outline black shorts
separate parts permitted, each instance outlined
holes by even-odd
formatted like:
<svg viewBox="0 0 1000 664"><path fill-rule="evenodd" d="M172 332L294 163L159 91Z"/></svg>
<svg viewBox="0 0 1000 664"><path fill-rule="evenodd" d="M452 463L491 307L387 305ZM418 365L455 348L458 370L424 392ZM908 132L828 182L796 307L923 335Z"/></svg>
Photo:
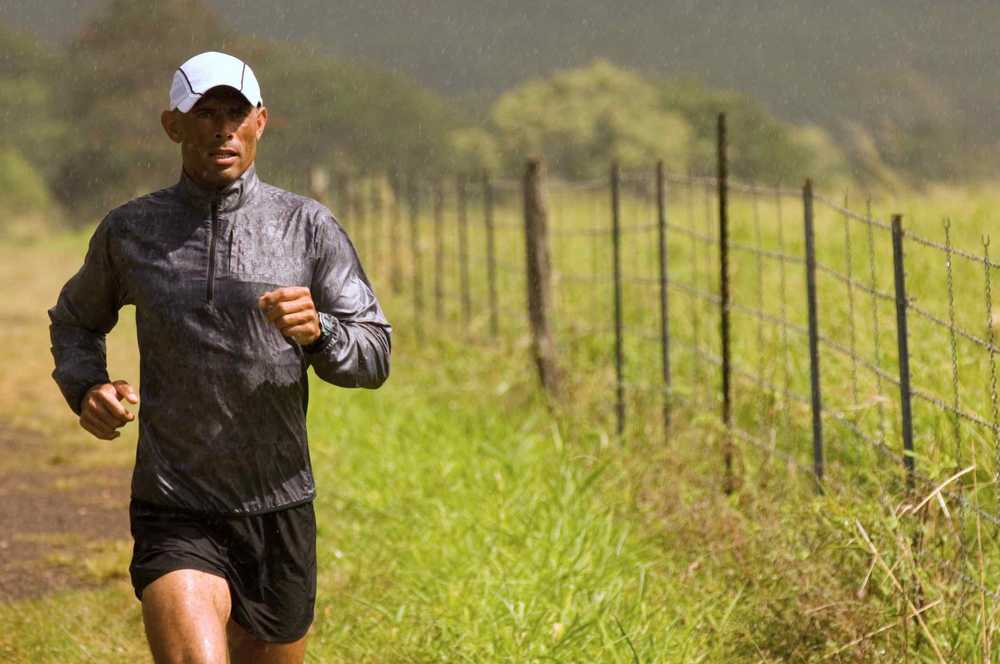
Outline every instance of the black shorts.
<svg viewBox="0 0 1000 664"><path fill-rule="evenodd" d="M140 600L145 587L164 574L181 569L192 569L220 576L229 583L232 607L231 618L258 639L278 643L293 642L305 635L313 619L316 592L315 517L311 502L274 512L250 516L220 516L163 507L133 499L130 505L131 531L135 542L129 571L136 595Z"/></svg>

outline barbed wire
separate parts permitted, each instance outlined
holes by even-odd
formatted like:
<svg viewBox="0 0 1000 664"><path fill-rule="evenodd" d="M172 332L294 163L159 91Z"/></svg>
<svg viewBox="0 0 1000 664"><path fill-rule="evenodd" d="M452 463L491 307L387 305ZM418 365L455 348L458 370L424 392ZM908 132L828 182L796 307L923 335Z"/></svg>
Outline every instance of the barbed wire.
<svg viewBox="0 0 1000 664"><path fill-rule="evenodd" d="M715 304L720 304L721 300L720 296L687 283L672 280L668 278L667 283L667 287ZM655 282L659 283L658 278Z"/></svg>
<svg viewBox="0 0 1000 664"><path fill-rule="evenodd" d="M950 228L946 221L944 244L909 231L903 235L917 245L946 254L948 314L940 314L913 297L904 305L919 318L948 333L952 384L947 398L911 385L908 396L932 407L954 424L955 459L961 459L963 435L980 445L981 432L992 433L994 442L993 473L1000 472L1000 409L996 385L997 378L996 357L1000 348L993 336L991 272L1000 266L989 258L988 247L982 256L952 247ZM849 359L850 364L834 361L839 377L850 371L852 406L842 410L826 406L820 415L885 458L900 462L906 455L887 444L885 410L898 400L883 395L883 380L898 388L901 378L883 367L879 303L896 301L895 295L879 288L876 266L883 251L876 251L876 230L891 231L891 225L872 216L870 199L863 214L850 209L846 196L841 205L819 194L813 197L821 206L842 216L845 269L817 260L816 270L846 287L847 322L839 332L833 327L817 337L824 348ZM757 393L804 406L811 405L811 396L791 387L791 334L806 336L809 332L805 325L790 321L786 265L803 266L806 258L786 252L782 200L801 197L801 192L729 182L729 191L753 197L753 242L729 241L728 248L757 258L756 284L744 299L757 302L755 307L736 300L729 303L730 310L756 320L756 366L751 355L742 352L745 363L730 357L730 369L742 386L738 398L745 399ZM713 317L709 305L718 306L722 300L712 287L719 237L712 231L717 220L715 188L718 184L716 177L666 175L667 182L684 190L670 202L681 220L686 204L688 225L668 221L665 228L673 235L690 240L685 263L690 263L694 275L683 280L663 279L645 274L650 253L639 250L638 242L628 245L634 252L631 262L634 272L622 274L621 284L663 286L690 299L683 307L690 306L689 319L694 329L693 342L682 335L671 335L667 341L642 322L627 324L625 335L639 345L632 347L638 358L646 358L651 344L668 343L700 371L703 363L720 367L722 358L699 342L704 328L711 327ZM592 274L554 269L551 274L557 311L574 306L573 296L581 291L570 284L610 285L614 280L603 265L601 240L611 237L612 229L600 223L609 211L597 196L581 196L592 210L590 215L553 214L549 235L556 240L551 247L553 263L568 261L567 253L581 244L559 243L559 238L593 238L590 248ZM988 319L988 337L957 324L955 317L953 255L983 267L986 279L985 303ZM962 402L957 347L959 337L989 352L993 419ZM621 182L641 188L634 191L640 201L629 208L628 218L636 223L621 226L621 233L637 235L657 230L658 224L649 222L653 179L649 173L626 175ZM602 344L614 333L614 325L606 324L555 326L554 335L564 341L593 339ZM775 260L781 269L781 314L765 311L764 260ZM759 205L764 195L772 198L777 209L778 249L764 245ZM359 213L359 228L369 230L363 242L365 250L377 252L389 243L382 242L386 226L372 205L372 217L365 219ZM774 445L774 422L770 422L771 441L736 426L732 435L748 440L754 439L770 452L812 474L812 469ZM769 371L765 351L764 323L780 329L782 363ZM678 399L678 389L664 382L629 379L622 383L629 389L663 394L665 398ZM851 230L853 223L864 223L868 238L868 276L858 273L865 270L854 263L854 251L860 241ZM554 181L547 186L555 192L606 191L610 180L601 178L574 184ZM947 494L956 500L963 514L974 513L1000 526L1000 518L970 501L962 490ZM520 247L506 252L507 258L494 262L498 270L523 282L525 267L516 261ZM861 292L871 299L871 316L861 315L871 321L871 329L863 332L857 328ZM874 374L877 395L862 394L858 384L859 369ZM511 215L493 221L493 228L523 232L524 226ZM874 344L874 358L859 353L859 337L871 331ZM799 426L799 406L782 410L786 427ZM454 313L455 285L439 290L436 297L449 299L448 311ZM868 409L873 405L878 411L878 433L868 431L874 428ZM714 397L710 384L698 377L694 384ZM634 367L629 363L631 373L647 370L643 359ZM507 182L512 191L520 192L521 182L513 179ZM570 199L568 195L556 197L558 207ZM742 329L750 336L753 330L744 320ZM924 474L916 473L922 483L931 481ZM902 473L903 463L895 463L893 470ZM834 332L839 336L849 335L847 341L830 336ZM605 291L590 289L595 298ZM574 226L579 221L590 221L586 226ZM875 472L865 466L856 472ZM849 447L860 450L866 447L859 444ZM517 318L522 323L528 319L523 314ZM375 234L375 223L384 232ZM451 245L446 252L449 256L455 252ZM379 210L391 210L391 202ZM576 268L588 269L585 261ZM695 213L695 196L700 197Z"/></svg>
<svg viewBox="0 0 1000 664"><path fill-rule="evenodd" d="M664 227L669 231L679 233L692 239L697 240L709 245L714 245L718 243L718 239L716 235L702 233L692 228L687 227L667 222Z"/></svg>
<svg viewBox="0 0 1000 664"><path fill-rule="evenodd" d="M805 265L805 258L784 253L780 251L770 250L736 241L729 240L728 245L730 248L742 251L758 257L762 257L790 263Z"/></svg>
<svg viewBox="0 0 1000 664"><path fill-rule="evenodd" d="M889 373L860 356L855 356L859 365L867 369L877 376L880 376L883 380L887 380L899 388L900 382L899 378ZM850 349L844 346L835 340L823 334L818 334L817 337L819 341L840 354L851 359L852 355Z"/></svg>
<svg viewBox="0 0 1000 664"><path fill-rule="evenodd" d="M991 432L997 431L1000 426L990 422L974 412L962 410L961 408L956 408L946 402L942 399L919 388L911 387L910 394L914 397L931 404L944 411L957 416L981 427Z"/></svg>
<svg viewBox="0 0 1000 664"><path fill-rule="evenodd" d="M813 193L813 200L842 215L852 220L890 232L892 229L891 224L877 219L869 215L862 215L820 194Z"/></svg>
<svg viewBox="0 0 1000 664"><path fill-rule="evenodd" d="M986 340L982 339L952 322L946 321L919 305L911 299L907 304L907 308L917 314L922 318L960 336L990 352L996 353L1000 352L1000 347Z"/></svg>
<svg viewBox="0 0 1000 664"><path fill-rule="evenodd" d="M815 265L817 270L834 278L844 284L862 291L880 299L895 303L895 295L890 294L872 287L864 283L854 279L850 276L823 262L816 260Z"/></svg>
<svg viewBox="0 0 1000 664"><path fill-rule="evenodd" d="M904 238L926 247L936 249L943 252L960 257L974 263L994 269L1000 269L1000 263L997 263L984 256L974 254L968 251L953 247L948 246L919 235L910 230L904 230Z"/></svg>
<svg viewBox="0 0 1000 664"><path fill-rule="evenodd" d="M731 310L737 312L745 314L761 322L765 322L788 329L807 337L809 333L807 328L786 319L778 315L769 314L765 311L752 307L747 306L735 301L730 301L729 305Z"/></svg>

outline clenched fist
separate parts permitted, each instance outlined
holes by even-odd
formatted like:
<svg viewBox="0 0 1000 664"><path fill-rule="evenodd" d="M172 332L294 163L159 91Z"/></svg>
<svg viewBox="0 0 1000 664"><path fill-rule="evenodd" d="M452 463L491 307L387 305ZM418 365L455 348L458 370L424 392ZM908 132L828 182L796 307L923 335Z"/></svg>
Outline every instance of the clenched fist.
<svg viewBox="0 0 1000 664"><path fill-rule="evenodd" d="M138 404L139 398L131 386L125 380L116 380L111 383L99 384L92 387L87 391L81 403L81 415L79 420L80 426L96 437L105 440L111 440L121 435L118 429L135 419L135 414L127 410L120 401L124 399L133 404Z"/></svg>
<svg viewBox="0 0 1000 664"><path fill-rule="evenodd" d="M266 293L259 298L259 306L266 316L278 329L282 334L302 346L306 346L317 340L321 335L319 318L309 289L305 287L284 287Z"/></svg>

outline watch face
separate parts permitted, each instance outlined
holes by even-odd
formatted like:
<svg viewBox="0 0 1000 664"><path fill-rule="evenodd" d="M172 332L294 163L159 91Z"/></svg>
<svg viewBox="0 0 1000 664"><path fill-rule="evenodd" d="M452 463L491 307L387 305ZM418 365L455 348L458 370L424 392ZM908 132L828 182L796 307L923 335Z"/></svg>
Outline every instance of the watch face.
<svg viewBox="0 0 1000 664"><path fill-rule="evenodd" d="M334 323L331 315L324 313L319 313L319 318L321 333L321 338L325 338L334 333Z"/></svg>

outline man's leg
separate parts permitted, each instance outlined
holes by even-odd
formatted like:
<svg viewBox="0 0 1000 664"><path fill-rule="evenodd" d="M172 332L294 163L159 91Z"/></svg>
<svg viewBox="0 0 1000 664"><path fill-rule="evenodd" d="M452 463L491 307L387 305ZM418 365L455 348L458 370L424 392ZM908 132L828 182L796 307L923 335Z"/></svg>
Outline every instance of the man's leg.
<svg viewBox="0 0 1000 664"><path fill-rule="evenodd" d="M305 655L307 635L292 643L270 643L256 638L235 622L230 620L228 626L229 645L232 664L302 664Z"/></svg>
<svg viewBox="0 0 1000 664"><path fill-rule="evenodd" d="M227 651L226 626L231 611L229 588L226 580L219 576L190 569L182 569L165 574L148 585L142 592L143 618L148 641L156 664L228 664Z"/></svg>

